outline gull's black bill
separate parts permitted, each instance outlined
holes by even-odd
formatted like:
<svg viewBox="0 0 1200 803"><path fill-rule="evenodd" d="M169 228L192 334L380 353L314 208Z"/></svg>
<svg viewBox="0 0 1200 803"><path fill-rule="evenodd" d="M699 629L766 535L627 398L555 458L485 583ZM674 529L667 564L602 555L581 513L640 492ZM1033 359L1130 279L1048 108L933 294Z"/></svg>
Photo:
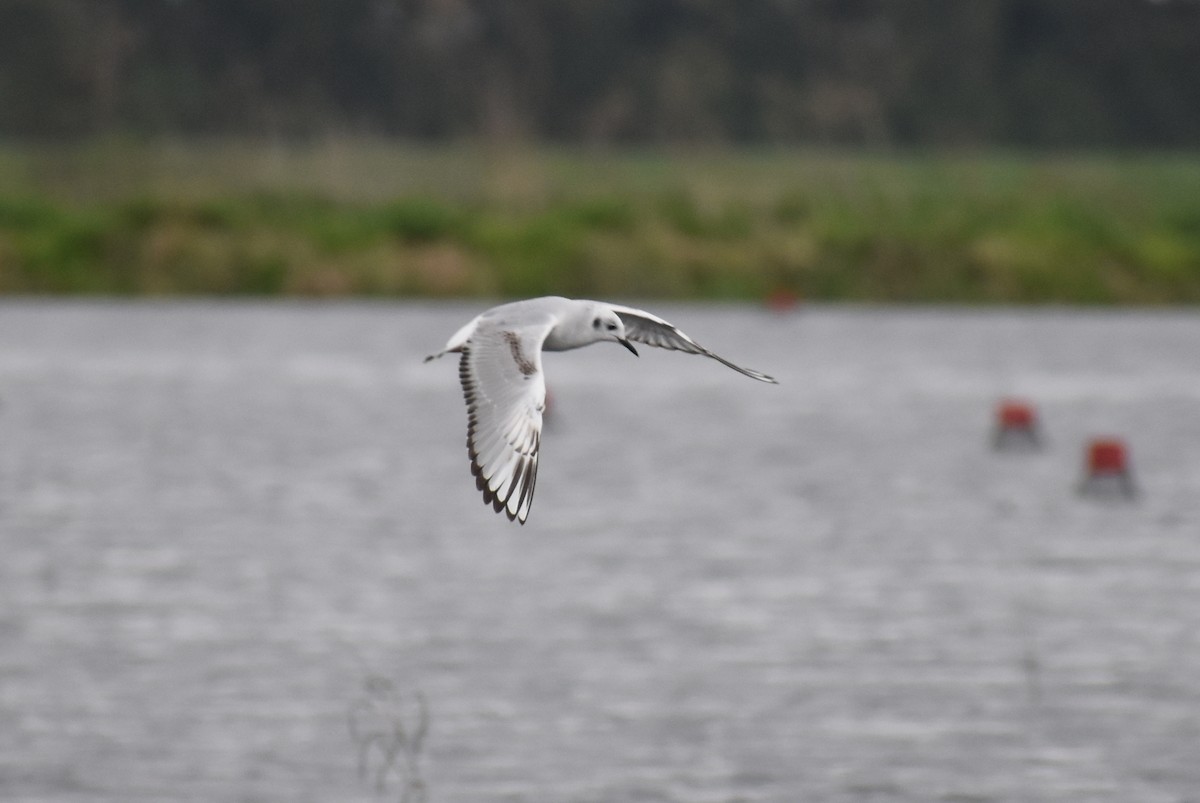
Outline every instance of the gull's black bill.
<svg viewBox="0 0 1200 803"><path fill-rule="evenodd" d="M619 342L626 348L636 356L640 356L635 348L628 339L620 339Z"/></svg>

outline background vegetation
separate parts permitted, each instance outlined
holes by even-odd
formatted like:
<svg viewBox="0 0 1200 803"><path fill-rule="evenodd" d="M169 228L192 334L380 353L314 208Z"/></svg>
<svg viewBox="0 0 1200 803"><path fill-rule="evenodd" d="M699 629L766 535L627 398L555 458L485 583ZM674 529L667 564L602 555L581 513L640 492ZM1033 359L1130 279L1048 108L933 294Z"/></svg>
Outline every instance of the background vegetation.
<svg viewBox="0 0 1200 803"><path fill-rule="evenodd" d="M355 0L0 0L0 293L487 295L561 294L749 298L780 290L815 299L1119 303L1196 302L1200 290L1200 0Z"/></svg>
<svg viewBox="0 0 1200 803"><path fill-rule="evenodd" d="M1193 303L1200 300L1200 157L1088 157L996 155L884 156L808 151L700 151L599 153L568 149L500 150L470 147L400 147L381 141L340 139L304 146L220 143L142 144L127 142L0 149L0 293L290 295L515 296L556 293L576 296L759 298L776 291L821 300L1120 303Z"/></svg>

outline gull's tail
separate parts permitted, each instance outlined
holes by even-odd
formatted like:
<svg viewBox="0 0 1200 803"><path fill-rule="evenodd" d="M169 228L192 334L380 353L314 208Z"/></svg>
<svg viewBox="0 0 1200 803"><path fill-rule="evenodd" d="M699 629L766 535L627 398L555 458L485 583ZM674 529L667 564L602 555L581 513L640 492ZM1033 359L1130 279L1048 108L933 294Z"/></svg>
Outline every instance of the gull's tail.
<svg viewBox="0 0 1200 803"><path fill-rule="evenodd" d="M440 358L449 353L461 353L463 350L463 346L459 346L445 349L436 353L427 355L422 362L427 363L433 360Z"/></svg>

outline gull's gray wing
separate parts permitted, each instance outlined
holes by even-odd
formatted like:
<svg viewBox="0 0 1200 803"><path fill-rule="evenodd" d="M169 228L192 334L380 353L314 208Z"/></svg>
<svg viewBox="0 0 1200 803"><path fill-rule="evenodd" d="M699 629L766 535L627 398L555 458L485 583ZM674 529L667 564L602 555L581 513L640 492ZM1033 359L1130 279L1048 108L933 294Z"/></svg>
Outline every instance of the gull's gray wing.
<svg viewBox="0 0 1200 803"><path fill-rule="evenodd" d="M707 356L744 375L763 382L778 384L774 378L756 370L744 368L729 361L703 347L672 324L648 312L618 305L610 305L621 319L629 339L649 346Z"/></svg>
<svg viewBox="0 0 1200 803"><path fill-rule="evenodd" d="M467 444L473 475L486 503L490 503L496 512L504 511L509 519L524 523L531 507L536 477L545 394L541 355L543 342L555 322L548 314L514 326L510 321L481 318L462 349L459 373L469 415Z"/></svg>

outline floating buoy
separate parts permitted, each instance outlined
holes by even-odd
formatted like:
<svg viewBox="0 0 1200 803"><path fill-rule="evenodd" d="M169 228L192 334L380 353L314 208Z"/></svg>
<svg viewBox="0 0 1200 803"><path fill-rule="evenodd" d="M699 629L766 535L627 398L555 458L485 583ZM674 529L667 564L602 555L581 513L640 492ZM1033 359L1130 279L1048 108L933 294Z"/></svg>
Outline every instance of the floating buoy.
<svg viewBox="0 0 1200 803"><path fill-rule="evenodd" d="M993 436L993 447L999 450L1037 448L1041 446L1041 436L1037 415L1034 407L1026 402L1012 399L1003 401L996 407L996 421Z"/></svg>
<svg viewBox="0 0 1200 803"><path fill-rule="evenodd" d="M1127 448L1125 442L1117 438L1098 438L1092 440L1087 447L1085 461L1085 476L1080 488L1081 492L1088 495L1134 497L1137 493L1130 466Z"/></svg>

